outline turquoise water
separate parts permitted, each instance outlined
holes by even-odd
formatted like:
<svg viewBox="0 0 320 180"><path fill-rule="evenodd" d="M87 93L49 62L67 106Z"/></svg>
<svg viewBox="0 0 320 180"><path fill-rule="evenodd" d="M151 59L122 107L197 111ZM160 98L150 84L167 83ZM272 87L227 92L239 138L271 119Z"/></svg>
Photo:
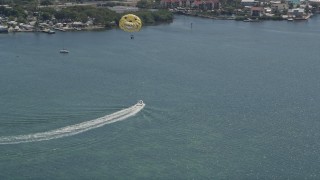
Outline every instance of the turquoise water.
<svg viewBox="0 0 320 180"><path fill-rule="evenodd" d="M130 35L119 30L113 30L97 32L74 32L66 33L58 32L54 35L32 33L0 34L0 137L22 135L48 131L92 120L134 105L141 98L146 104L145 108L137 114L122 121L110 124L75 135L52 140L8 145L0 145L0 179L319 179L320 120L320 82L319 78L320 74L320 17L315 17L305 22L270 21L258 23L249 23L230 21L219 21L181 16L176 16L173 23L155 26L144 27L141 32L135 34L135 39L131 40ZM57 52L65 46L71 54L64 55ZM192 21L193 28L189 29Z"/></svg>

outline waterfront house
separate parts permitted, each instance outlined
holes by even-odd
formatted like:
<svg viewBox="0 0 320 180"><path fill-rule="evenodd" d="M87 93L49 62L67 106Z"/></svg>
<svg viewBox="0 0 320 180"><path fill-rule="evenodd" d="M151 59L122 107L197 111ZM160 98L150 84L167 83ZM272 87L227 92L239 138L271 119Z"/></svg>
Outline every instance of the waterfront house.
<svg viewBox="0 0 320 180"><path fill-rule="evenodd" d="M19 24L20 28L21 28L25 30L30 31L34 29L34 26L22 23Z"/></svg>
<svg viewBox="0 0 320 180"><path fill-rule="evenodd" d="M15 21L10 21L6 23L11 26L15 26L19 23Z"/></svg>
<svg viewBox="0 0 320 180"><path fill-rule="evenodd" d="M185 7L191 7L191 6L194 2L194 0L161 0L162 7L163 6L167 8Z"/></svg>
<svg viewBox="0 0 320 180"><path fill-rule="evenodd" d="M280 1L271 1L271 8L273 12L284 12L282 11L290 9L287 7L289 7L287 2L283 3Z"/></svg>
<svg viewBox="0 0 320 180"><path fill-rule="evenodd" d="M81 22L73 22L72 25L72 27L79 27L79 28L87 26L83 23Z"/></svg>
<svg viewBox="0 0 320 180"><path fill-rule="evenodd" d="M269 7L265 7L264 10L265 13L272 13L272 9Z"/></svg>
<svg viewBox="0 0 320 180"><path fill-rule="evenodd" d="M251 16L255 17L259 17L262 16L264 11L263 7L251 7Z"/></svg>
<svg viewBox="0 0 320 180"><path fill-rule="evenodd" d="M161 0L162 7L163 6L167 8L188 7L191 8L197 8L203 10L207 10L218 9L219 7L219 0Z"/></svg>
<svg viewBox="0 0 320 180"><path fill-rule="evenodd" d="M136 7L122 6L115 6L111 7L106 7L109 9L116 12L117 13L122 13L131 12L135 12L139 10L140 9Z"/></svg>
<svg viewBox="0 0 320 180"><path fill-rule="evenodd" d="M179 5L186 2L186 1L182 0L184 1L174 0L161 0L161 3L163 7L170 8L183 7L181 6ZM190 4L189 2L188 4Z"/></svg>
<svg viewBox="0 0 320 180"><path fill-rule="evenodd" d="M300 4L300 0L287 0L288 3L291 3L295 5Z"/></svg>
<svg viewBox="0 0 320 180"><path fill-rule="evenodd" d="M316 7L317 7L319 8L315 10L319 11L320 5L320 0L308 0L308 3L313 6Z"/></svg>
<svg viewBox="0 0 320 180"><path fill-rule="evenodd" d="M288 12L288 16L289 18L300 19L304 19L305 14L304 9L300 8L295 8L297 9L289 9Z"/></svg>
<svg viewBox="0 0 320 180"><path fill-rule="evenodd" d="M42 28L49 28L50 26L50 25L44 22L43 23L39 23L39 27Z"/></svg>
<svg viewBox="0 0 320 180"><path fill-rule="evenodd" d="M218 9L219 7L219 1L217 0L195 0L193 4L194 7L198 7L200 9L205 10L209 10Z"/></svg>

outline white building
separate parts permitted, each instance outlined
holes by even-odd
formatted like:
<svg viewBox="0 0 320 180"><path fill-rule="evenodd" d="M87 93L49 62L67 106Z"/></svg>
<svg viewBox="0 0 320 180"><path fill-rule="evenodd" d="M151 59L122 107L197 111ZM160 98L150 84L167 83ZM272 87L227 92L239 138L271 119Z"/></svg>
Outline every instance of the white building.
<svg viewBox="0 0 320 180"><path fill-rule="evenodd" d="M241 0L241 5L246 6L253 6L257 4L258 2L259 1L251 0Z"/></svg>

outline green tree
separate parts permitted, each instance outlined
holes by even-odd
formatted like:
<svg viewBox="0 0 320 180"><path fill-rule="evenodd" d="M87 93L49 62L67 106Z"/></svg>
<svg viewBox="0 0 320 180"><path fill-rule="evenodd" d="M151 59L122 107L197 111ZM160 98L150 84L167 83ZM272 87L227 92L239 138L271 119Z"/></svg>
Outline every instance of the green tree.
<svg viewBox="0 0 320 180"><path fill-rule="evenodd" d="M27 21L25 17L18 17L17 20L17 22L22 23L26 23Z"/></svg>
<svg viewBox="0 0 320 180"><path fill-rule="evenodd" d="M309 5L307 3L304 10L306 14L307 13L308 14L310 10Z"/></svg>
<svg viewBox="0 0 320 180"><path fill-rule="evenodd" d="M49 0L42 0L40 4L43 6L53 5L53 3Z"/></svg>
<svg viewBox="0 0 320 180"><path fill-rule="evenodd" d="M41 12L41 19L45 21L48 20L50 20L52 16L51 14L47 12L43 12L42 14Z"/></svg>
<svg viewBox="0 0 320 180"><path fill-rule="evenodd" d="M136 6L139 8L150 8L152 5L151 1L147 0L142 0L138 1Z"/></svg>
<svg viewBox="0 0 320 180"><path fill-rule="evenodd" d="M294 7L293 3L291 2L289 2L289 9L293 9Z"/></svg>

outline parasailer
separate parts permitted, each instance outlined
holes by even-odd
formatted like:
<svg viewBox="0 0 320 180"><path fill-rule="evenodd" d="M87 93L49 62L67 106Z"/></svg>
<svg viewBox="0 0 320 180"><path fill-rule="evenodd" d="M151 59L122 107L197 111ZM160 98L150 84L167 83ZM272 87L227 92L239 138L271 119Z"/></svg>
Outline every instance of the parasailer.
<svg viewBox="0 0 320 180"><path fill-rule="evenodd" d="M127 32L137 32L141 29L142 25L141 19L137 16L133 14L126 14L120 19L119 23L119 27L123 30ZM134 37L135 36L131 35L131 39L134 39Z"/></svg>

